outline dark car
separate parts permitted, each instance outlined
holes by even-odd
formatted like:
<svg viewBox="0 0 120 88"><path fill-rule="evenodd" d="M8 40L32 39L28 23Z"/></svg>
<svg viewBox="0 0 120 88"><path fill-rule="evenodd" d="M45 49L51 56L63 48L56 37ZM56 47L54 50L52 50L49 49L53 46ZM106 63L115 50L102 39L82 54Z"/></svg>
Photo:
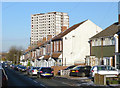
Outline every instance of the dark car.
<svg viewBox="0 0 120 88"><path fill-rule="evenodd" d="M10 68L13 68L14 64L12 64L11 63Z"/></svg>
<svg viewBox="0 0 120 88"><path fill-rule="evenodd" d="M4 66L6 69L8 66L8 64L6 62Z"/></svg>
<svg viewBox="0 0 120 88"><path fill-rule="evenodd" d="M78 66L74 67L71 71L70 69L70 76L82 76L80 77L90 76L90 72L91 66Z"/></svg>
<svg viewBox="0 0 120 88"><path fill-rule="evenodd" d="M14 67L15 68L13 69L18 71L21 65L15 65Z"/></svg>
<svg viewBox="0 0 120 88"><path fill-rule="evenodd" d="M27 69L25 66L20 66L19 71L25 72Z"/></svg>
<svg viewBox="0 0 120 88"><path fill-rule="evenodd" d="M54 76L53 69L50 67L42 67L38 70L37 75L38 79L40 77L53 77Z"/></svg>
<svg viewBox="0 0 120 88"><path fill-rule="evenodd" d="M75 67L76 66L78 65L71 65L73 66L69 66L66 68L62 70L69 70ZM60 69L58 72L58 75L62 75L60 74L61 70Z"/></svg>
<svg viewBox="0 0 120 88"><path fill-rule="evenodd" d="M8 83L8 78L3 68L2 71L2 88L6 88Z"/></svg>

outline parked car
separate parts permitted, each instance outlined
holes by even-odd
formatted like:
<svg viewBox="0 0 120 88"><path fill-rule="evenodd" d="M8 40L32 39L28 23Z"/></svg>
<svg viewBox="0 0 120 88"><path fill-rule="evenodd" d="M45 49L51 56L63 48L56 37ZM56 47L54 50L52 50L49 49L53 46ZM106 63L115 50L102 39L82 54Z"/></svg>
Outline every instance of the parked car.
<svg viewBox="0 0 120 88"><path fill-rule="evenodd" d="M6 74L4 69L2 67L1 71L2 69L2 88L7 88L8 80L8 78Z"/></svg>
<svg viewBox="0 0 120 88"><path fill-rule="evenodd" d="M7 62L3 62L2 64L2 68L3 67L7 68L8 66Z"/></svg>
<svg viewBox="0 0 120 88"><path fill-rule="evenodd" d="M15 71L16 69L18 72L21 65L15 65L14 68Z"/></svg>
<svg viewBox="0 0 120 88"><path fill-rule="evenodd" d="M78 66L74 67L71 71L70 69L70 76L80 76L85 77L86 76L90 76L90 72L91 66Z"/></svg>
<svg viewBox="0 0 120 88"><path fill-rule="evenodd" d="M117 77L119 74L118 70L111 66L107 65L99 65L97 66L93 66L91 69L90 73L91 77L94 77L96 73L99 74L103 75L107 75Z"/></svg>
<svg viewBox="0 0 120 88"><path fill-rule="evenodd" d="M10 67L11 69L14 65L15 64L10 64Z"/></svg>
<svg viewBox="0 0 120 88"><path fill-rule="evenodd" d="M20 66L19 71L25 72L27 69L25 66Z"/></svg>
<svg viewBox="0 0 120 88"><path fill-rule="evenodd" d="M53 69L50 67L42 67L38 70L37 75L38 79L40 77L53 77L54 75Z"/></svg>
<svg viewBox="0 0 120 88"><path fill-rule="evenodd" d="M30 67L30 69L28 69L27 74L30 75L37 75L38 69L41 67Z"/></svg>
<svg viewBox="0 0 120 88"><path fill-rule="evenodd" d="M14 68L14 70L18 70L18 65L15 65Z"/></svg>
<svg viewBox="0 0 120 88"><path fill-rule="evenodd" d="M5 63L4 66L6 68L9 66L7 65L9 64Z"/></svg>
<svg viewBox="0 0 120 88"><path fill-rule="evenodd" d="M27 68L26 72L27 70L27 75L29 75L29 73L30 69L34 66L31 66L27 67Z"/></svg>
<svg viewBox="0 0 120 88"><path fill-rule="evenodd" d="M14 69L15 65L13 64L11 68Z"/></svg>
<svg viewBox="0 0 120 88"><path fill-rule="evenodd" d="M69 71L76 66L78 65L71 65L73 66L69 66L66 68L62 70L69 70ZM60 69L58 72L58 75L62 75L60 74L61 70Z"/></svg>

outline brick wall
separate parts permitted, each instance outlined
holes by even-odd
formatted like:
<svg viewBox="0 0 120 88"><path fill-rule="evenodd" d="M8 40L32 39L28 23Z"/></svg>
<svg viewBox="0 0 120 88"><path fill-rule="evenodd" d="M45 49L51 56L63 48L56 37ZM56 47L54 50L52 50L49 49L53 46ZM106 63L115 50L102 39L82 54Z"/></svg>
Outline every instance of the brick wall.
<svg viewBox="0 0 120 88"><path fill-rule="evenodd" d="M51 68L55 69L54 70L54 75L57 75L58 71L64 69L68 67L69 66L52 66Z"/></svg>

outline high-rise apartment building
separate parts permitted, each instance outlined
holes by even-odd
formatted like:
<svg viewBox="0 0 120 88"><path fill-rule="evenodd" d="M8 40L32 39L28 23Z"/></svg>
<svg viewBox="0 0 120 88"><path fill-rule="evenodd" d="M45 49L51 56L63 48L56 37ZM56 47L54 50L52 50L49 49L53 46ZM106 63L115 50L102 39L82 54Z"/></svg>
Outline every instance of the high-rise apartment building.
<svg viewBox="0 0 120 88"><path fill-rule="evenodd" d="M59 12L48 12L50 13L45 13L35 14L31 15L31 45L33 45L37 43L39 43L37 42L43 40L43 37L48 37L46 36L51 35L53 37L61 32L62 28L63 27L67 27L68 29L69 25L69 17L67 13Z"/></svg>

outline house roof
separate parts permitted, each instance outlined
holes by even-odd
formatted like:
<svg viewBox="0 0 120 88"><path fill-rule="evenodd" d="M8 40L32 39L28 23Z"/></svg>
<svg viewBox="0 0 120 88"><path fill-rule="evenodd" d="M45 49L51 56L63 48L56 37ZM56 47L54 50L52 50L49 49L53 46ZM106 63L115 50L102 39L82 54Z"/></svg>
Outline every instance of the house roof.
<svg viewBox="0 0 120 88"><path fill-rule="evenodd" d="M52 53L52 58L56 58L55 59L59 57L61 54L62 53L58 52L54 53L56 52Z"/></svg>
<svg viewBox="0 0 120 88"><path fill-rule="evenodd" d="M108 27L102 31L90 38L90 39L102 37L114 36L114 33L115 35L118 31L118 22L117 22L113 24Z"/></svg>
<svg viewBox="0 0 120 88"><path fill-rule="evenodd" d="M75 30L75 29L86 21L88 20L86 20L82 22L74 25L63 32L62 32L56 36L52 38L52 41L59 40L60 39L67 34L73 30Z"/></svg>
<svg viewBox="0 0 120 88"><path fill-rule="evenodd" d="M79 23L74 25L63 32L60 33L56 36L51 39L53 41L60 39L64 36L70 32L75 29L86 21L88 21L86 20L84 21L83 21ZM50 40L48 41L44 41L35 47L30 47L30 48L26 50L26 53L30 51L33 51L41 46L43 46L48 43L50 42Z"/></svg>
<svg viewBox="0 0 120 88"><path fill-rule="evenodd" d="M45 55L44 58L44 60L48 60L50 57L50 55Z"/></svg>

